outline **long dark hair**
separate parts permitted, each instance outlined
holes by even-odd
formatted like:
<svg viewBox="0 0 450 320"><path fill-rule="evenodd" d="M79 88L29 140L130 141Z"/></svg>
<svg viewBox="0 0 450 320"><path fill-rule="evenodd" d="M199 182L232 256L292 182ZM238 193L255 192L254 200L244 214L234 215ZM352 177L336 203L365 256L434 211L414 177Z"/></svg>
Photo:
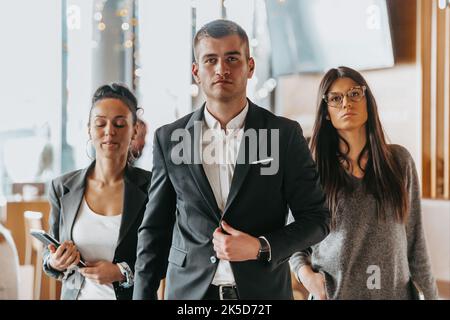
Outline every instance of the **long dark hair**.
<svg viewBox="0 0 450 320"><path fill-rule="evenodd" d="M332 217L332 227L336 227L336 212L338 204L338 195L340 191L351 192L351 182L348 174L341 164L352 165L348 156L350 147L347 141L341 137L328 118L328 107L322 96L327 94L332 84L339 78L350 78L359 85L366 87L367 110L368 118L366 124L367 141L358 158L358 165L364 173L363 183L366 191L374 196L377 201L377 216L382 221L386 221L386 213L390 208L395 214L394 220L405 224L407 217L408 207L406 183L401 173L400 165L390 150L386 142L382 126L379 119L376 101L369 86L360 73L350 68L342 67L330 69L323 78L320 84L317 101L317 112L311 142L311 150L317 164L321 182L327 197L327 201ZM338 145L342 141L347 147L345 153L341 152ZM361 164L362 159L367 152L368 159L364 169Z"/></svg>

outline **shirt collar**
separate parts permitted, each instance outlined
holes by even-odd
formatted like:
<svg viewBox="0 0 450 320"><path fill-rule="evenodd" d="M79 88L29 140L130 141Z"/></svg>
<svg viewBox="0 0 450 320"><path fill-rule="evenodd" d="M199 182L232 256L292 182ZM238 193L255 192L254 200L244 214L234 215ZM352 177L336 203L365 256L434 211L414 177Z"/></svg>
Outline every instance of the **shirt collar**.
<svg viewBox="0 0 450 320"><path fill-rule="evenodd" d="M249 106L248 100L243 110L231 120L227 123L226 128L227 129L242 129L244 126L245 119L248 112ZM204 117L205 123L209 129L219 129L221 128L220 123L208 110L206 106L205 105L204 112Z"/></svg>

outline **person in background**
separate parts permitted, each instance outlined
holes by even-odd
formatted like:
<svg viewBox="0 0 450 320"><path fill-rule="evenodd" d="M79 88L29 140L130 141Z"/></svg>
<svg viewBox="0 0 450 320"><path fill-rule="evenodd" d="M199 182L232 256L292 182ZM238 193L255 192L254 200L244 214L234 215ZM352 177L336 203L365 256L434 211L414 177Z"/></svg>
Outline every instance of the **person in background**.
<svg viewBox="0 0 450 320"><path fill-rule="evenodd" d="M147 127L147 125L142 119L138 118L137 121L136 125L136 129L137 133L131 144L131 153L133 162L138 161L141 156L146 143Z"/></svg>
<svg viewBox="0 0 450 320"><path fill-rule="evenodd" d="M0 300L14 300L19 298L19 259L16 247L13 239L10 232L0 223L0 295Z"/></svg>
<svg viewBox="0 0 450 320"><path fill-rule="evenodd" d="M51 244L44 253L43 265L44 271L48 274L63 281L61 299L131 299L133 292L134 265L136 257L137 231L142 219L148 197L147 193L151 178L151 172L136 168L129 164L132 141L136 135L136 127L138 106L136 97L128 88L120 84L114 84L99 87L94 94L90 111L88 127L89 136L95 151L95 159L87 168L68 173L52 181L49 196L51 206L50 221L50 233L62 244L57 249ZM81 258L86 262L87 266L81 268L77 266Z"/></svg>
<svg viewBox="0 0 450 320"><path fill-rule="evenodd" d="M292 270L315 299L416 299L421 291L426 299L437 299L436 282L432 276L422 223L419 183L413 158L404 147L386 142L378 114L376 101L369 86L360 73L347 67L340 67L328 71L321 81L318 95L317 112L311 143L311 149L319 171L321 183L326 193L328 205L332 215L331 232L323 241L292 256L290 261Z"/></svg>
<svg viewBox="0 0 450 320"><path fill-rule="evenodd" d="M53 147L51 141L51 132L49 124L45 123L39 131L39 135L41 139L45 141L40 152L39 157L38 168L35 177L36 181L49 181L51 176L53 172L54 154Z"/></svg>

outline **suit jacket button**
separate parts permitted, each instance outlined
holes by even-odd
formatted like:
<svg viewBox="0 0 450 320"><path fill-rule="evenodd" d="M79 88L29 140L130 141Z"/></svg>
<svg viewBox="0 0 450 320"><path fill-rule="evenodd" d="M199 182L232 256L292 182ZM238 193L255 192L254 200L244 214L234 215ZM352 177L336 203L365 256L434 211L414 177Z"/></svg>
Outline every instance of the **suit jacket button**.
<svg viewBox="0 0 450 320"><path fill-rule="evenodd" d="M211 263L214 263L212 264L216 263L217 259L215 256L211 256L210 259Z"/></svg>

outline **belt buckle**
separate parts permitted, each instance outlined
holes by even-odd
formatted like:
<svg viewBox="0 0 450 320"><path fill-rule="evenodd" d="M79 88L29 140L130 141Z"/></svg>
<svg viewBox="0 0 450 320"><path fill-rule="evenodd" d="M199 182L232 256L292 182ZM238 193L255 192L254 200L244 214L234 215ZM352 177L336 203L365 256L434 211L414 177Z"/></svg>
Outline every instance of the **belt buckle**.
<svg viewBox="0 0 450 320"><path fill-rule="evenodd" d="M223 295L223 291L222 290L223 286L221 285L219 285L219 296L220 300L224 300Z"/></svg>
<svg viewBox="0 0 450 320"><path fill-rule="evenodd" d="M224 296L223 289L225 288L229 288L233 290L236 290L232 287L234 286L226 285L219 285L219 296L220 300L237 300L235 299L230 299L224 298Z"/></svg>

